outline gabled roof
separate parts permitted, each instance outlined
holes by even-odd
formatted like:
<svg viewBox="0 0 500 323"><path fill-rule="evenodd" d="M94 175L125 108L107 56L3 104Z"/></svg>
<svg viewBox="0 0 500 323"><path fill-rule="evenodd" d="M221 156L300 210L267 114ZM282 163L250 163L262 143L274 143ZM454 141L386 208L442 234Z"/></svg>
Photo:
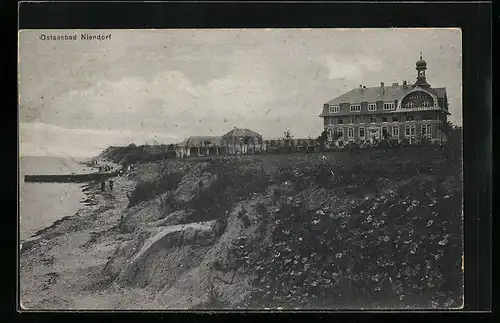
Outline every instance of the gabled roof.
<svg viewBox="0 0 500 323"><path fill-rule="evenodd" d="M177 145L180 147L212 147L216 145L218 146L222 145L222 138L219 136L191 136ZM207 145L204 144L207 143Z"/></svg>
<svg viewBox="0 0 500 323"><path fill-rule="evenodd" d="M249 129L244 129L236 128L235 126L235 128L224 135L222 136L225 137L246 137L244 136L253 137L261 137L261 135L256 132Z"/></svg>
<svg viewBox="0 0 500 323"><path fill-rule="evenodd" d="M381 87L356 88L334 99L327 102L328 105L339 105L342 103L359 103L363 102L374 103L378 101L383 101L387 102L401 99L404 95L413 90L412 84L405 87L402 85L397 86L385 86L383 92ZM425 90L434 94L441 99L445 97L446 93L446 88L430 88Z"/></svg>

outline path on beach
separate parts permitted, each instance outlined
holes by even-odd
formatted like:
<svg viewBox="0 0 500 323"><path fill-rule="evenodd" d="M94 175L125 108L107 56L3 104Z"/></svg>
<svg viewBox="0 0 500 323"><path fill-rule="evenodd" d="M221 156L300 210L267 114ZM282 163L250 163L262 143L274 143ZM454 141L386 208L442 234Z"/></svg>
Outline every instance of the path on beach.
<svg viewBox="0 0 500 323"><path fill-rule="evenodd" d="M119 222L121 214L128 204L126 194L135 184L123 177L115 177L114 186L112 193L106 186L106 191L101 192L98 183L89 183L89 189L86 193L96 201L95 205L85 206L75 215L60 220L36 236L30 239L21 246L20 267L20 285L22 305L26 308L71 308L72 304L67 303L72 299L76 300L92 282L99 280L100 271L119 243L117 235L113 232ZM102 243L94 244L96 237L108 235Z"/></svg>
<svg viewBox="0 0 500 323"><path fill-rule="evenodd" d="M20 286L22 306L28 309L75 309L116 308L118 300L123 301L123 297L118 297L119 291L111 292L103 292L99 286L102 279L102 270L110 257L112 257L119 245L130 237L119 230L120 219L128 204L127 192L133 189L135 183L125 177L115 177L113 191L106 185L106 191L102 192L98 183L90 184L87 193L96 203L83 208L74 216L60 220L52 226L43 230L40 235L28 240L21 246L20 269ZM170 233L181 231L189 228L206 229L210 228L211 223L195 223L149 228L155 234L147 241L142 249L147 250L148 246ZM136 297L151 297L138 289ZM133 301L134 297L130 297L129 301Z"/></svg>

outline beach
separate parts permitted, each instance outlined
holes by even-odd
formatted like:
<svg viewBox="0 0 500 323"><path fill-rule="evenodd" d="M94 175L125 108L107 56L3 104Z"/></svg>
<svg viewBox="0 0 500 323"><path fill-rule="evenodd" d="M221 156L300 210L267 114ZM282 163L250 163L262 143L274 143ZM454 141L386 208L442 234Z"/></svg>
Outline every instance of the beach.
<svg viewBox="0 0 500 323"><path fill-rule="evenodd" d="M82 185L74 183L24 183L24 175L29 174L66 174L91 172L95 170L79 163L79 161L66 158L25 156L21 158L20 177L20 228L19 232L21 241L28 239L38 231L49 226L54 222L66 216L74 215L82 205L81 202L85 195L81 189Z"/></svg>
<svg viewBox="0 0 500 323"><path fill-rule="evenodd" d="M87 196L88 185L84 183L52 183L24 182L24 175L49 175L72 174L83 174L97 172L97 167L88 167L83 160L78 160L71 158L49 157L26 156L21 158L20 177L20 193L19 197L20 203L20 225L19 229L20 241L24 241L62 218L75 215L82 206L94 203L92 199ZM111 165L112 164L103 162L101 164Z"/></svg>

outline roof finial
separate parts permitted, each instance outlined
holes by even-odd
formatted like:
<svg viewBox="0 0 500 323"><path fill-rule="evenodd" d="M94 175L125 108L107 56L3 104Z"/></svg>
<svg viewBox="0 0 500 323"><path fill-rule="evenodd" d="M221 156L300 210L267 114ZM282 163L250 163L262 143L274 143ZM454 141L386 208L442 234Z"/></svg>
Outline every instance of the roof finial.
<svg viewBox="0 0 500 323"><path fill-rule="evenodd" d="M420 52L420 60L422 60L422 52Z"/></svg>

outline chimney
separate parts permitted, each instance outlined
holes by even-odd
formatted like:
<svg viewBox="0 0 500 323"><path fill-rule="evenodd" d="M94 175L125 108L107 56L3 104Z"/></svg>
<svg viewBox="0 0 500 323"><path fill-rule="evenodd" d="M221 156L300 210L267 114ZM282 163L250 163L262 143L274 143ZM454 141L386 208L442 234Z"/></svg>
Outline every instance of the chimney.
<svg viewBox="0 0 500 323"><path fill-rule="evenodd" d="M403 86L406 90L407 86L407 81L403 81Z"/></svg>
<svg viewBox="0 0 500 323"><path fill-rule="evenodd" d="M381 85L380 85L382 93L386 92L385 91L384 86L384 82L381 82Z"/></svg>
<svg viewBox="0 0 500 323"><path fill-rule="evenodd" d="M359 87L360 91L363 91L363 87L360 83Z"/></svg>

